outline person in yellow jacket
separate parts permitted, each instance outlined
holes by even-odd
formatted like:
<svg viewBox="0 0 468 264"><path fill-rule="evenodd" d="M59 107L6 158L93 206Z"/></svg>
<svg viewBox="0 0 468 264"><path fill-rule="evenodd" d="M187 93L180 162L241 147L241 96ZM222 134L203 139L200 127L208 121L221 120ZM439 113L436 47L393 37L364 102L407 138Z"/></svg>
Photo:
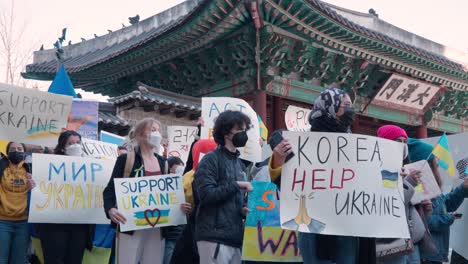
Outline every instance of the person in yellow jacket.
<svg viewBox="0 0 468 264"><path fill-rule="evenodd" d="M0 263L19 264L27 263L27 253L29 245L29 232L27 220L28 216L28 193L35 185L34 181L31 179L30 168L25 162L25 145L14 142L9 142L6 148L8 155L1 157L0 164L0 259Z"/></svg>

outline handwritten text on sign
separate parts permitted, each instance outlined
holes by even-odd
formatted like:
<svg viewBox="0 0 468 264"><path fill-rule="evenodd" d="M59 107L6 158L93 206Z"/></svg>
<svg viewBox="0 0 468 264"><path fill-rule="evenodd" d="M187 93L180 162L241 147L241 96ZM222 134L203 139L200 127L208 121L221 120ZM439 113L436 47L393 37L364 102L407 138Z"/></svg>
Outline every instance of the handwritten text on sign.
<svg viewBox="0 0 468 264"><path fill-rule="evenodd" d="M114 179L117 204L120 212L125 216L127 220L126 224L120 225L121 231L128 231L175 225L186 224L186 219L185 215L180 208L180 204L185 202L182 182L180 177L175 175L164 175L162 176L155 176L132 178L119 178Z"/></svg>
<svg viewBox="0 0 468 264"><path fill-rule="evenodd" d="M118 155L117 149L118 149L117 145L100 141L89 139L83 137L82 139L83 151L85 155L85 156L90 157L104 159L110 159L114 160L117 159Z"/></svg>
<svg viewBox="0 0 468 264"><path fill-rule="evenodd" d="M285 114L285 118L286 126L289 131L310 131L311 127L311 126L308 120L308 117L311 111L311 110L290 105L287 109Z"/></svg>
<svg viewBox="0 0 468 264"><path fill-rule="evenodd" d="M190 147L198 133L198 127L182 126L169 126L167 127L169 143L167 152L169 156L173 156L181 158L184 163L187 161L189 155Z"/></svg>
<svg viewBox="0 0 468 264"><path fill-rule="evenodd" d="M82 158L58 155L35 154L32 157L33 169L32 176L37 185L32 191L29 221L35 223L72 223L76 224L80 223L103 224L110 223L104 214L103 205L103 191L109 180L115 162L111 160L101 160L90 158Z"/></svg>
<svg viewBox="0 0 468 264"><path fill-rule="evenodd" d="M212 138L213 129L216 118L223 112L228 110L239 111L249 116L252 124L252 127L247 131L249 139L246 146L238 150L241 152L240 158L254 162L259 162L262 158L262 153L260 143L260 133L258 119L256 112L251 107L248 103L241 99L224 97L202 97L202 116L205 123L201 132L201 138Z"/></svg>
<svg viewBox="0 0 468 264"><path fill-rule="evenodd" d="M55 146L61 129L66 127L68 116L70 112L72 101L72 97L47 93L36 90L12 86L0 83L0 138L6 140L45 146Z"/></svg>
<svg viewBox="0 0 468 264"><path fill-rule="evenodd" d="M281 187L282 193L282 203L289 206L281 208L281 222L283 228L305 232L335 235L394 238L408 238L409 234L402 194L403 192L401 177L399 175L402 165L403 155L403 145L399 143L368 136L336 133L285 132L284 137L288 139L294 147L295 156L283 166Z"/></svg>
<svg viewBox="0 0 468 264"><path fill-rule="evenodd" d="M297 262L302 262L299 250L297 232L285 230L281 228L279 214L279 194L275 184L268 182L262 182L252 181L253 190L249 195L249 199L248 203L250 211L247 216L243 244L243 260L260 261L274 261Z"/></svg>

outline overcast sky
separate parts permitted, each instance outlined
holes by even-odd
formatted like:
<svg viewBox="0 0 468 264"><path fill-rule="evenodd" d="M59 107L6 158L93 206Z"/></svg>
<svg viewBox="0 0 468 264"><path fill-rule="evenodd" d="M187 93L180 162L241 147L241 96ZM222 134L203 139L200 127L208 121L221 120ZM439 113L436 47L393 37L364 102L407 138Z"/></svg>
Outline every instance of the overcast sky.
<svg viewBox="0 0 468 264"><path fill-rule="evenodd" d="M93 38L94 34L102 35L107 33L107 29L114 30L120 29L123 23L128 25L128 17L139 14L142 19L149 17L184 1L182 0L92 0L13 0L16 8L16 19L18 27L24 21L28 27L24 36L22 46L36 45L33 50L37 50L43 43L46 48L52 48L52 44L60 34L62 28L68 27L67 40L71 40L74 43L79 42L81 37L88 39ZM412 32L440 43L467 52L468 48L468 0L380 0L325 0L327 2L350 9L367 13L370 8L375 9L381 19ZM8 8L12 0L0 0L0 10ZM0 82L4 75L0 67Z"/></svg>

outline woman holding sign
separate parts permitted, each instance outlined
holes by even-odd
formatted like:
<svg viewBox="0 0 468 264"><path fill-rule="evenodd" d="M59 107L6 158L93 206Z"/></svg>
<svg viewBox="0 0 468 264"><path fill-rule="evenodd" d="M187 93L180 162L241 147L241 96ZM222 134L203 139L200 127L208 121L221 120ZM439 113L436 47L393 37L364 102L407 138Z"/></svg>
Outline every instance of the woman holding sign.
<svg viewBox="0 0 468 264"><path fill-rule="evenodd" d="M168 173L168 165L166 159L158 154L161 140L161 136L160 132L161 126L160 122L152 118L145 118L136 125L129 136L131 141L132 149L126 154L120 155L117 160L110 180L103 194L105 212L108 218L111 219L114 225L126 223L127 219L118 211L115 193L114 178L119 178L163 175ZM144 264L158 264L162 263L163 257L165 228L151 228L153 229L140 230L122 233L117 233L117 244L116 249L117 263L128 264L135 264L139 263ZM191 209L191 205L185 203L180 206L184 212L188 213Z"/></svg>
<svg viewBox="0 0 468 264"><path fill-rule="evenodd" d="M59 264L64 263L77 264L81 264L86 248L92 251L95 225L87 224L38 224L36 225L43 252L45 264ZM82 155L81 135L74 131L69 130L61 133L58 140L58 145L56 146L54 154L81 157Z"/></svg>
<svg viewBox="0 0 468 264"><path fill-rule="evenodd" d="M30 168L25 162L25 145L20 143L10 142L6 148L8 155L7 157L2 156L0 160L0 256L0 263L21 264L26 263L29 243L29 233L27 220L28 216L27 207L28 193L34 186L33 180L31 179Z"/></svg>
<svg viewBox="0 0 468 264"><path fill-rule="evenodd" d="M303 258L305 264L332 264L330 263L342 264L375 263L376 259L375 254L375 240L366 238L342 236L322 235L313 233L305 233L299 232L299 245ZM311 131L316 132L326 132L351 133L350 127L354 120L354 111L353 104L349 95L340 89L334 88L329 88L321 93L314 102L314 107L309 116L309 122L311 125ZM278 175L287 157L292 151L292 147L288 140L284 140L274 148L270 166L270 175Z"/></svg>

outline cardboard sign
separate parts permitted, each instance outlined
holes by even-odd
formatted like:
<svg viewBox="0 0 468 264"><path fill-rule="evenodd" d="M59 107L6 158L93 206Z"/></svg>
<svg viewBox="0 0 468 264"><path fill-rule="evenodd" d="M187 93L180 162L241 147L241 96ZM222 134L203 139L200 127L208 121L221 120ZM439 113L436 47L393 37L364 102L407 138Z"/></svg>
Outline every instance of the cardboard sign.
<svg viewBox="0 0 468 264"><path fill-rule="evenodd" d="M110 143L114 144L118 146L124 143L125 139L124 137L105 131L101 131L100 136L101 141L103 142Z"/></svg>
<svg viewBox="0 0 468 264"><path fill-rule="evenodd" d="M201 138L205 139L213 137L212 134L215 121L219 114L225 111L230 110L243 112L245 114L250 117L252 126L248 131L248 135L249 139L245 147L238 150L241 152L240 158L246 160L254 162L260 162L262 159L262 152L260 144L260 132L257 114L248 103L241 99L226 97L202 97L202 116L205 123L201 132Z"/></svg>
<svg viewBox="0 0 468 264"><path fill-rule="evenodd" d="M253 190L249 195L248 203L250 211L247 216L243 243L242 260L259 261L292 262L302 262L302 258L299 252L298 236L297 232L282 229L280 224L279 209L279 194L275 184L267 182L256 182L252 182Z"/></svg>
<svg viewBox="0 0 468 264"><path fill-rule="evenodd" d="M62 128L65 128L67 124L67 119L70 112L72 101L72 97L43 92L36 90L12 86L0 83L0 138L4 140L19 142L29 144L45 146L55 146Z"/></svg>
<svg viewBox="0 0 468 264"><path fill-rule="evenodd" d="M447 193L462 183L462 179L468 176L467 166L468 154L467 141L468 143L468 133L461 134L448 135L448 142L458 175L458 177L450 177L445 170L441 169L439 171L442 176L443 187L442 188L444 193ZM466 198L464 202L458 209L457 212L463 214L463 217L455 222L450 228L450 247L466 259L468 259L468 247L465 246L468 244L468 201ZM437 144L439 137L432 138L425 140L433 145Z"/></svg>
<svg viewBox="0 0 468 264"><path fill-rule="evenodd" d="M188 158L191 144L193 143L198 132L198 127L182 126L167 126L168 136L168 140L169 140L167 153L169 157L173 156L178 157L185 163Z"/></svg>
<svg viewBox="0 0 468 264"><path fill-rule="evenodd" d="M437 183L430 167L426 160L422 160L414 163L409 164L404 166L409 173L414 170L421 171L421 183L415 187L415 191L411 201L412 204L418 204L425 200L430 200L436 197L441 194L441 190Z"/></svg>
<svg viewBox="0 0 468 264"><path fill-rule="evenodd" d="M90 158L83 158L60 155L36 154L35 152L32 159L34 166L33 165L32 177L35 181L37 185L31 192L31 201L29 217L29 222L34 223L40 223L105 224L110 223L104 214L103 203L103 190L107 185L114 166L114 160L102 160Z"/></svg>
<svg viewBox="0 0 468 264"><path fill-rule="evenodd" d="M124 215L127 220L126 224L120 225L120 230L123 232L127 231L154 228L166 226L186 224L186 216L180 208L180 204L185 202L182 180L180 176L174 175L164 175L162 176L155 176L131 178L122 178L114 179L117 204L120 212Z"/></svg>
<svg viewBox="0 0 468 264"><path fill-rule="evenodd" d="M98 140L98 113L99 103L95 101L86 101L78 99L74 99L73 102L70 115L68 120L67 129L76 131L83 137L91 139Z"/></svg>
<svg viewBox="0 0 468 264"><path fill-rule="evenodd" d="M295 156L283 166L281 180L281 203L289 205L281 207L281 224L283 228L291 230L298 230L302 232L347 236L393 238L409 238L409 231L405 213L402 180L399 174L402 166L403 154L403 144L370 136L334 133L292 132L284 132L283 136L292 143Z"/></svg>
<svg viewBox="0 0 468 264"><path fill-rule="evenodd" d="M309 124L308 117L309 115L312 110L298 107L291 105L289 105L285 113L285 120L286 126L289 131L310 131L311 127L310 122Z"/></svg>
<svg viewBox="0 0 468 264"><path fill-rule="evenodd" d="M102 159L107 159L116 160L118 156L118 146L114 144L104 142L90 139L82 137L83 153L84 151L85 156L90 157Z"/></svg>

